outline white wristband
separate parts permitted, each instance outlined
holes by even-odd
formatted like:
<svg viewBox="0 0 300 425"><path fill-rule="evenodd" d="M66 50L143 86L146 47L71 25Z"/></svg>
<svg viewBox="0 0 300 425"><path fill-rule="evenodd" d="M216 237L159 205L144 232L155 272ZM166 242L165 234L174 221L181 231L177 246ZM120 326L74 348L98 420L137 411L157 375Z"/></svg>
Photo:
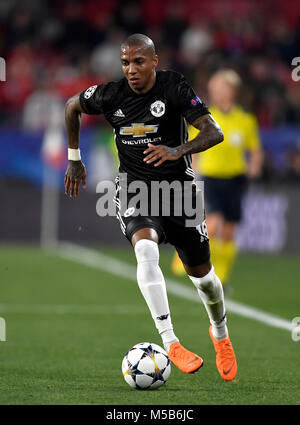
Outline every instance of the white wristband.
<svg viewBox="0 0 300 425"><path fill-rule="evenodd" d="M68 160L76 161L80 161L81 160L80 149L78 148L79 149L68 148Z"/></svg>

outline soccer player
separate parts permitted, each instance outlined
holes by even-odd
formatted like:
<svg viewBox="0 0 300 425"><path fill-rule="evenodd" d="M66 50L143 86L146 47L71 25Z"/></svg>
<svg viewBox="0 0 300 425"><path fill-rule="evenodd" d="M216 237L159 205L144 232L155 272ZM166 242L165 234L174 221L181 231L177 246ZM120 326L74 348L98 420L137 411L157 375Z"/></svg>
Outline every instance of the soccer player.
<svg viewBox="0 0 300 425"><path fill-rule="evenodd" d="M235 102L241 83L239 75L232 69L224 69L216 72L210 79L208 83L208 91L210 103L210 111L221 127L224 135L224 140L222 144L208 151L193 156L193 168L199 173L204 182L204 187L206 206L206 221L210 242L212 260L215 270L223 285L227 285L237 253L237 248L234 240L236 227L242 216L242 199L245 192L248 178L254 179L260 177L263 157L257 123L254 115L245 111ZM179 258L176 254L171 267L175 274L182 275L185 271ZM195 127L189 126L189 135L192 140L199 132Z"/></svg>
<svg viewBox="0 0 300 425"><path fill-rule="evenodd" d="M223 140L223 135L220 127L212 117L208 109L196 95L183 76L173 71L157 71L158 59L152 40L142 34L133 34L122 43L120 51L121 66L125 76L119 81L93 86L67 100L65 115L68 140L68 156L69 162L65 177L65 193L73 197L78 195L80 185L86 186L86 169L81 160L79 145L80 113L95 114L103 114L114 130L120 163L120 176L126 174L128 181L143 181L150 187L153 181L186 182L193 188L194 176L191 167L191 154L209 149ZM122 214L121 196L128 188L117 176L116 183L117 187L115 200L118 208L117 216L122 231L133 247L137 262L137 281L170 359L183 373L195 373L203 364L202 358L186 349L181 344L173 329L164 277L159 265L159 251L158 246L162 241L172 243L178 252L186 270L206 308L211 323L209 334L215 347L217 368L224 380L233 380L237 372L237 362L227 329L223 290L222 285L210 261L209 241L206 230L205 221L194 227L185 227L187 216L167 216L150 214L135 216L131 207ZM187 144L186 120L202 132ZM127 193L129 203L133 194Z"/></svg>

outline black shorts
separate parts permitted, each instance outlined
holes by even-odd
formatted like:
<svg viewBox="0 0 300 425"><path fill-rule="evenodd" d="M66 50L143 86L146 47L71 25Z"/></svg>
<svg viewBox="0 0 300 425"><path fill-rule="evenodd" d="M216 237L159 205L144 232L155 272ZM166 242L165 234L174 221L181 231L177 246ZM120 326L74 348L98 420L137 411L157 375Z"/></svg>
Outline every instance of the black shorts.
<svg viewBox="0 0 300 425"><path fill-rule="evenodd" d="M246 190L247 184L247 180L245 175L241 175L233 178L223 179L219 178L203 177L204 185L205 203L205 207L208 214L218 212L222 214L226 221L233 222L240 222L242 215L242 200Z"/></svg>
<svg viewBox="0 0 300 425"><path fill-rule="evenodd" d="M116 181L116 195L114 199L117 209L116 215L123 233L130 242L134 233L143 228L152 228L156 230L159 238L159 243L169 243L175 247L183 263L192 267L202 264L210 258L209 240L205 221L204 208L201 212L201 220L198 225L194 226L187 225L187 220L193 219L193 216L187 215L183 207L180 215L174 212L174 193L171 192L169 200L170 202L170 214L166 216L162 211L162 206L166 201L160 198L159 203L159 213L154 215L150 205L154 205L151 197L151 191L149 185L147 212L140 215L135 215L134 207L130 207L130 201L136 194L128 193L128 187L121 185L117 176ZM196 205L196 185L189 181L191 190L191 196L194 208ZM122 191L126 190L127 198L127 204L122 206ZM182 203L184 198L184 193L182 196Z"/></svg>

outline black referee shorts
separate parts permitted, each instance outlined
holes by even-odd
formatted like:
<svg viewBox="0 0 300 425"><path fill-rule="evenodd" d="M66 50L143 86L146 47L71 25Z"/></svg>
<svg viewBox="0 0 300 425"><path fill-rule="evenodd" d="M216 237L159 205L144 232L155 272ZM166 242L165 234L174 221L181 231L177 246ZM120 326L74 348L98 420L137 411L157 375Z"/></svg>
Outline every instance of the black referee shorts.
<svg viewBox="0 0 300 425"><path fill-rule="evenodd" d="M204 182L205 207L208 214L217 212L222 214L226 221L238 223L242 217L242 200L247 187L247 180L245 175L240 175L236 177L224 179L220 178L204 177L202 178Z"/></svg>
<svg viewBox="0 0 300 425"><path fill-rule="evenodd" d="M119 221L121 229L126 238L131 242L132 236L139 230L143 228L152 228L156 230L159 238L159 243L169 243L175 247L183 263L191 267L200 265L207 261L210 257L209 240L205 220L204 211L202 212L203 216L203 221L193 228L186 225L186 220L192 218L185 214L184 208L182 208L182 214L179 216L172 214L174 198L170 195L170 210L171 214L167 216L162 215L162 204L164 201L160 198L159 215L151 215L151 193L149 185L148 209L147 214L134 216L134 207L128 207L129 201L136 194L128 193L128 188L121 186L117 177L116 182L116 195L114 199L117 209L117 218ZM123 190L127 190L127 205L124 207L121 203ZM196 187L191 181L193 205L195 205Z"/></svg>

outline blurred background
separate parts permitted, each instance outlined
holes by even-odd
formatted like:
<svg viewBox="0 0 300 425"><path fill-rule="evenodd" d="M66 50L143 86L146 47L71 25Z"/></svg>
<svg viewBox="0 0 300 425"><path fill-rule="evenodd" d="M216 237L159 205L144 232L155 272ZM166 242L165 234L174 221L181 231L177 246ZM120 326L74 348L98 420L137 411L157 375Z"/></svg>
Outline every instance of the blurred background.
<svg viewBox="0 0 300 425"><path fill-rule="evenodd" d="M114 217L99 218L96 213L96 185L102 179L114 180L118 164L111 127L100 117L82 115L81 143L82 155L88 171L88 188L75 200L66 197L63 192L63 179L66 166L67 145L64 124L64 104L69 97L93 85L120 78L119 45L128 35L135 32L145 33L155 42L159 58L159 69L173 69L184 74L200 98L207 102L207 81L214 72L225 67L237 70L244 85L240 91L239 104L257 116L264 153L263 175L251 184L245 200L244 217L236 237L241 251L300 254L300 228L298 220L300 209L300 82L292 80L292 59L300 56L300 9L298 0L251 0L235 0L204 2L195 0L173 1L149 0L133 1L111 0L44 0L0 0L0 56L6 60L6 79L0 82L0 169L1 215L0 242L46 243L60 239L91 244L127 244Z"/></svg>

